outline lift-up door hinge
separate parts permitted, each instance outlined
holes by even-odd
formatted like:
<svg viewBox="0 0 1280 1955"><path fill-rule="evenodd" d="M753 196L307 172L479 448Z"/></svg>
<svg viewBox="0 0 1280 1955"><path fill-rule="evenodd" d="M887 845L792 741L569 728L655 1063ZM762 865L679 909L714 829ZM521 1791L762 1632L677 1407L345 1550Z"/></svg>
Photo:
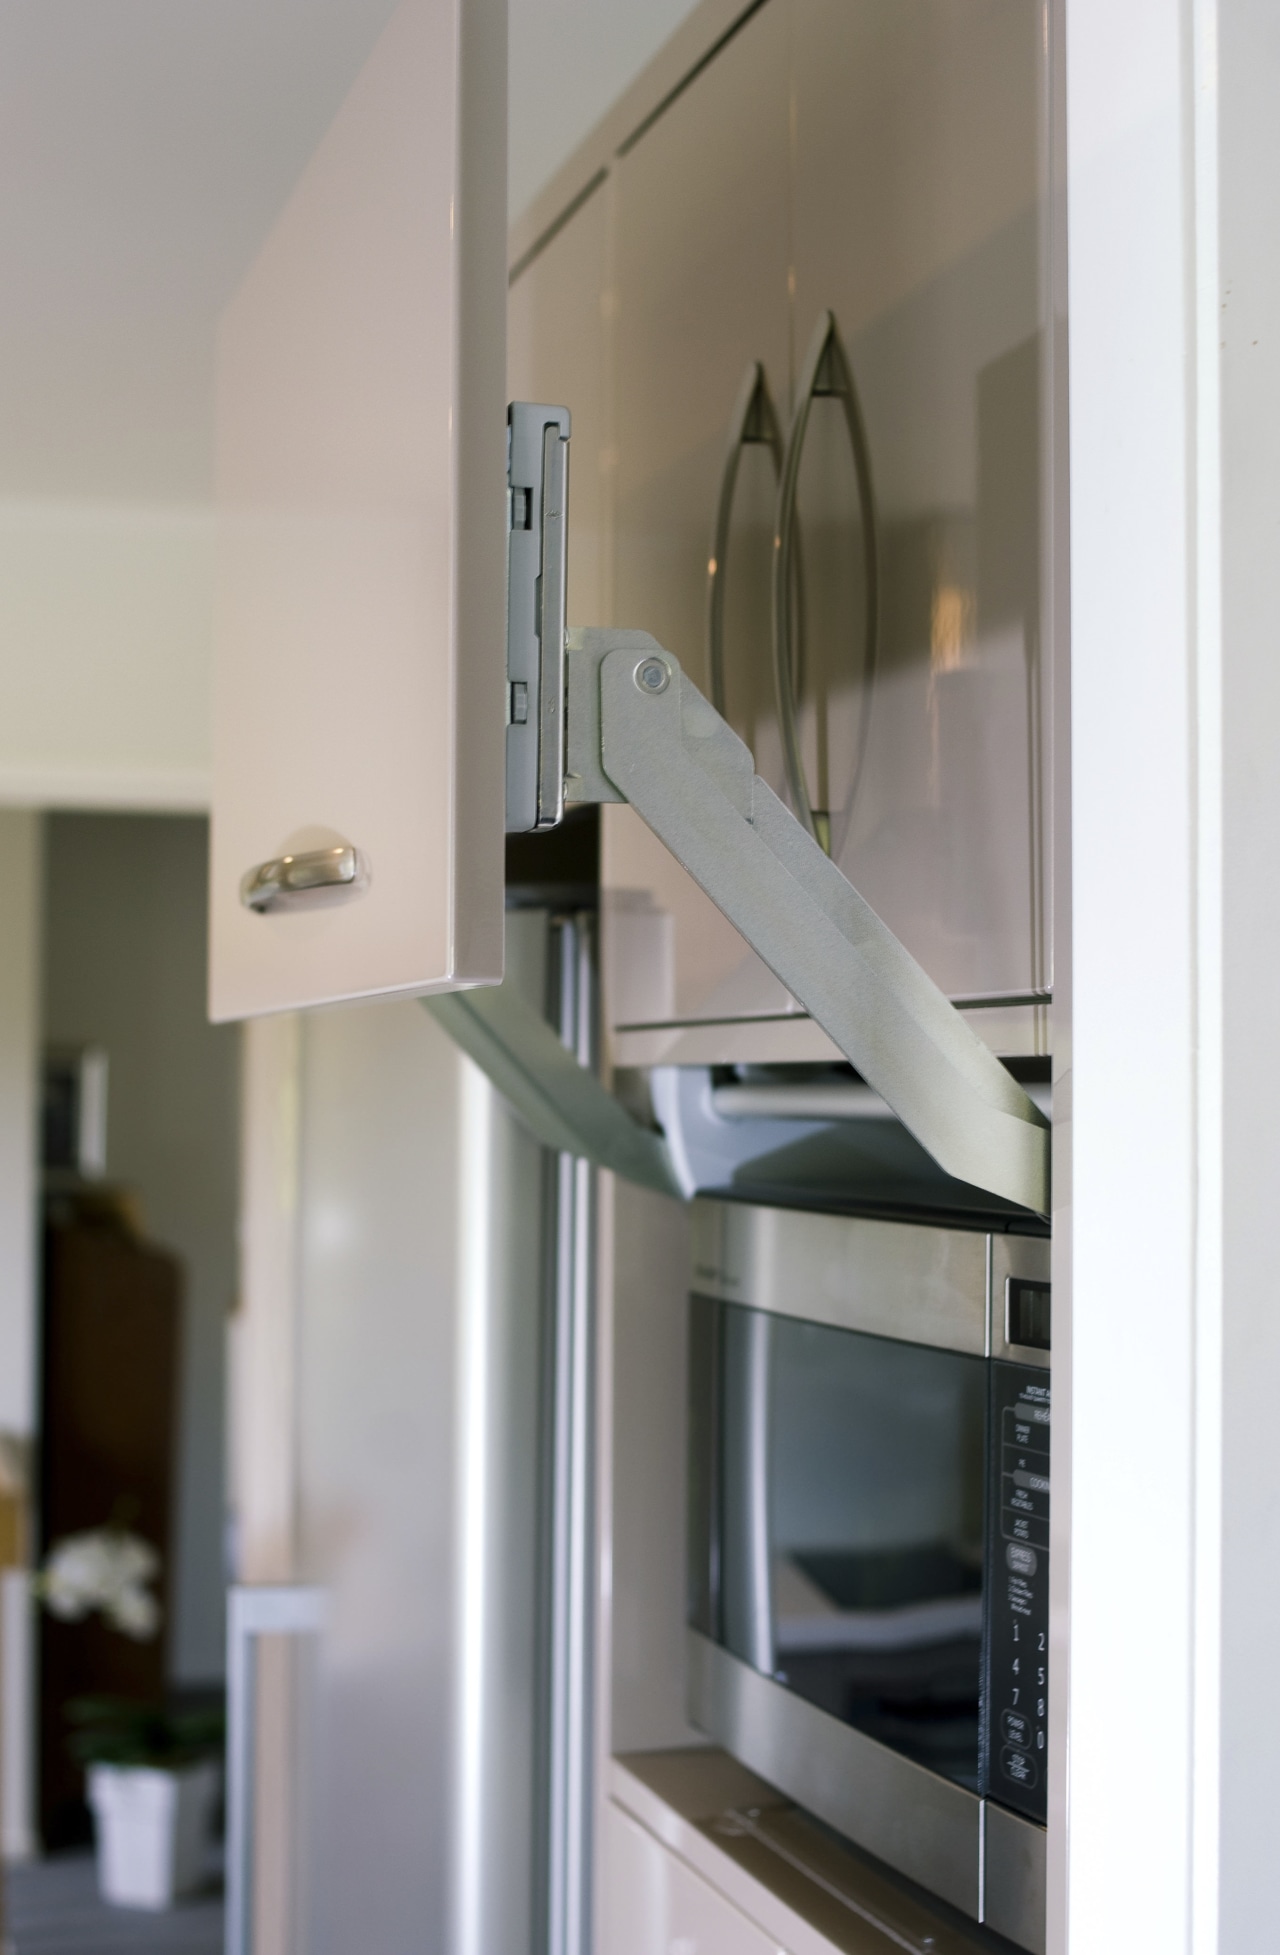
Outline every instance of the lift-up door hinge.
<svg viewBox="0 0 1280 1955"><path fill-rule="evenodd" d="M581 629L568 638L568 801L624 800L630 803L792 994L948 1174L1040 1213L1048 1210L1049 1131L1044 1118L1017 1082L769 787L755 773L750 752L683 673L676 659L645 634Z"/></svg>
<svg viewBox="0 0 1280 1955"><path fill-rule="evenodd" d="M542 566L534 600L529 577L516 578L514 543L509 603L525 613L509 623L509 644L537 646L540 711L563 701L563 802L628 801L798 1001L946 1173L1041 1215L1049 1211L1050 1132L1043 1116L1011 1075L772 790L755 773L751 753L682 671L675 657L642 632L597 629L563 631L563 518L564 489L544 492L547 525L536 550ZM538 447L557 464L567 448L567 423L552 408L512 408L512 457ZM508 802L509 829L549 825L557 795L529 794L527 771L516 770L516 797ZM549 732L540 766L556 746Z"/></svg>
<svg viewBox="0 0 1280 1955"><path fill-rule="evenodd" d="M506 790L508 831L524 832L555 826L563 816L565 703L563 695L568 483L569 411L561 407L513 402L508 422L508 553Z"/></svg>

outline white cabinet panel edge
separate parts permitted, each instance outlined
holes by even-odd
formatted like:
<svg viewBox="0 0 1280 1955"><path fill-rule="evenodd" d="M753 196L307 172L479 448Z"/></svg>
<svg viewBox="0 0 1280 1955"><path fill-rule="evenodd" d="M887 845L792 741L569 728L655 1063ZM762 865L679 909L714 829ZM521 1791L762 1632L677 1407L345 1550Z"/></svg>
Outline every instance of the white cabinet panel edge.
<svg viewBox="0 0 1280 1955"><path fill-rule="evenodd" d="M225 1019L348 998L446 989L501 978L503 936L505 497L505 166L506 12L501 0L403 0L223 316L218 348L219 581L215 628L214 775L211 886L211 1016ZM362 851L371 871L366 889L260 916L242 907L238 891L244 873L281 854L344 842Z"/></svg>
<svg viewBox="0 0 1280 1955"><path fill-rule="evenodd" d="M717 1888L671 1851L615 1801L609 1805L606 1858L610 1886L604 1910L604 1955L790 1955L771 1935L760 1928Z"/></svg>
<svg viewBox="0 0 1280 1955"><path fill-rule="evenodd" d="M841 1955L841 1949L722 1850L703 1832L614 1758L607 1765L607 1791L611 1805L639 1824L664 1850L680 1861L714 1889L786 1955Z"/></svg>

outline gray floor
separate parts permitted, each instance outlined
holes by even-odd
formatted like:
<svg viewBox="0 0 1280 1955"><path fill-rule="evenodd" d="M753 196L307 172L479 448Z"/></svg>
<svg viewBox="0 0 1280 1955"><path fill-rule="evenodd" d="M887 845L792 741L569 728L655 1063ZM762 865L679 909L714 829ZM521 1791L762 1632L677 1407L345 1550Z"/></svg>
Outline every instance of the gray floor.
<svg viewBox="0 0 1280 1955"><path fill-rule="evenodd" d="M162 1914L107 1906L99 1899L92 1853L69 1853L5 1870L5 1938L14 1955L220 1955L223 1943L223 1909L221 1895L214 1891L185 1902Z"/></svg>

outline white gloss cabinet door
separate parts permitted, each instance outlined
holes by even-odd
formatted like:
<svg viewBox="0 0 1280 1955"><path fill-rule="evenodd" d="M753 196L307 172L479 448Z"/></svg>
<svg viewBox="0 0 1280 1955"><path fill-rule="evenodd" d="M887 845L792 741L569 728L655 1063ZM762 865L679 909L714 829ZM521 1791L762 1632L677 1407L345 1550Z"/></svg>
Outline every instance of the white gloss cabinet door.
<svg viewBox="0 0 1280 1955"><path fill-rule="evenodd" d="M500 0L402 0L224 313L217 348L217 461L220 549L216 621L211 906L211 1016L226 1019L358 997L434 991L501 978L503 935L505 494L505 162L506 6ZM243 901L243 880L288 856L355 850L355 881L301 891L258 910Z"/></svg>
<svg viewBox="0 0 1280 1955"><path fill-rule="evenodd" d="M1044 820L1049 724L1046 486L1046 16L1038 0L793 0L794 334L801 355L825 311L834 312L860 397L874 487L879 549L879 645L870 670L855 575L863 520L837 404L816 401L800 473L799 532L804 552L804 668L798 688L799 737L812 801L828 813L832 851L846 876L950 996L997 998L1041 992L1051 983Z"/></svg>
<svg viewBox="0 0 1280 1955"><path fill-rule="evenodd" d="M789 9L774 2L753 15L619 160L616 170L613 266L615 470L614 623L652 632L711 696L707 616L708 549L725 470L727 435L748 367L760 363L775 416L785 424L789 403ZM792 1008L787 992L710 900L629 807L602 810L606 1010L613 1025L784 1013ZM722 573L725 593L724 710L771 786L782 786L768 631L774 467L768 446L757 440L741 448Z"/></svg>
<svg viewBox="0 0 1280 1955"><path fill-rule="evenodd" d="M780 1946L658 1840L611 1802L604 1816L604 1848L603 1955L787 1955Z"/></svg>

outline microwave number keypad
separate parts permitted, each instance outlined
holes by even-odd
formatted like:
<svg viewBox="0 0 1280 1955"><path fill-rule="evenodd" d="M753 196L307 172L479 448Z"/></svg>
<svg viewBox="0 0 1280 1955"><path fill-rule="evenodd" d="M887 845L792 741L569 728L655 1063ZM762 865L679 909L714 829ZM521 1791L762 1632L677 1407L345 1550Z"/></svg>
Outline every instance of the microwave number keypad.
<svg viewBox="0 0 1280 1955"><path fill-rule="evenodd" d="M1046 1762L1048 1738L1048 1619L1050 1456L1050 1378L1047 1370L998 1362L992 1364L991 1442L988 1524L987 1670L984 1693L985 1787L988 1796L1040 1822L1046 1819Z"/></svg>

